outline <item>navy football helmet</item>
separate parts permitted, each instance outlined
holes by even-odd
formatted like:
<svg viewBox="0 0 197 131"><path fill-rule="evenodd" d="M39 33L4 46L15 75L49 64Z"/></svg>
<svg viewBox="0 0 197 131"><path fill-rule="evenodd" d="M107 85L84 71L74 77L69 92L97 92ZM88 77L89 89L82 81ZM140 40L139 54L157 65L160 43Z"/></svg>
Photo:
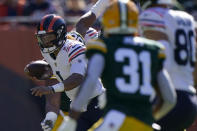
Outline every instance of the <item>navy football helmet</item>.
<svg viewBox="0 0 197 131"><path fill-rule="evenodd" d="M66 36L66 23L62 17L54 14L48 14L50 15L45 15L41 20L37 27L37 30L36 37L38 41L38 44L40 48L43 53L51 53L53 52L63 45L63 43L66 39L65 34Z"/></svg>

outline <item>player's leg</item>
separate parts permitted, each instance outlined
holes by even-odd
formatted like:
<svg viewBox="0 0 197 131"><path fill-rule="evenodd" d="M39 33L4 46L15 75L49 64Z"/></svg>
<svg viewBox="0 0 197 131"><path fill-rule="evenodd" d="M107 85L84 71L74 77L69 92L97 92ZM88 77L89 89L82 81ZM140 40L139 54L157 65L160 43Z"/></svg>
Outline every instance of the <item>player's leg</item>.
<svg viewBox="0 0 197 131"><path fill-rule="evenodd" d="M103 112L98 106L98 101L97 97L96 97L92 99L88 105L87 110L86 112L82 113L80 117L77 122L77 127L76 131L86 131L95 123L100 119L103 114Z"/></svg>
<svg viewBox="0 0 197 131"><path fill-rule="evenodd" d="M108 112L105 117L104 120L102 118L96 123L95 124L89 131L94 131L92 130L99 131L131 131L153 131L153 129L148 125L137 119L133 117L129 117L127 116L123 113L116 110L112 110Z"/></svg>
<svg viewBox="0 0 197 131"><path fill-rule="evenodd" d="M162 128L161 131L184 131L184 129L188 128L194 121L196 117L197 113L197 98L195 94L193 94L183 91L177 91L177 103L176 105L170 113L169 113L163 118L157 122L161 127Z"/></svg>

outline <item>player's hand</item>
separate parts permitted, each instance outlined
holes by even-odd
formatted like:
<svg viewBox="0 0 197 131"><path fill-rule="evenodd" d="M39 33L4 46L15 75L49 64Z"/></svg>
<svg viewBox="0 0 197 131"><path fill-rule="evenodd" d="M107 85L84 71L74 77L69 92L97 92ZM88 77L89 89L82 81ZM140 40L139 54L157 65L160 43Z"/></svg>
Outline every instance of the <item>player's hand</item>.
<svg viewBox="0 0 197 131"><path fill-rule="evenodd" d="M48 112L46 115L45 119L41 122L41 124L43 131L51 131L53 129L54 125L55 122L57 118L57 114L53 112Z"/></svg>
<svg viewBox="0 0 197 131"><path fill-rule="evenodd" d="M53 128L53 121L51 120L45 120L41 122L41 124L43 131L51 131Z"/></svg>
<svg viewBox="0 0 197 131"><path fill-rule="evenodd" d="M49 86L50 87L44 87L40 86L42 87L35 87L29 90L33 91L32 92L32 95L36 96L40 96L41 97L43 95L53 94L54 93L53 89Z"/></svg>
<svg viewBox="0 0 197 131"><path fill-rule="evenodd" d="M66 116L65 115L64 120L61 124L57 131L75 131L76 129L77 124L76 120L75 120L68 116Z"/></svg>

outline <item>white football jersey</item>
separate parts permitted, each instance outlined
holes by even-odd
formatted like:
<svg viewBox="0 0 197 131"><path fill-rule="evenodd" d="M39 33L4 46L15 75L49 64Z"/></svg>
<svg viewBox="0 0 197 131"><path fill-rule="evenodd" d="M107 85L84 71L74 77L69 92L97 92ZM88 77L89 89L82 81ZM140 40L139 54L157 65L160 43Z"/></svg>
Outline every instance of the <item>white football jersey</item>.
<svg viewBox="0 0 197 131"><path fill-rule="evenodd" d="M55 57L48 53L42 53L42 55L44 58L50 65L53 71L53 74L56 76L57 80L61 82L69 77L71 74L76 73L80 74L84 76L86 71L87 65L87 61L85 58L85 52L86 48L84 44L75 40L73 40L67 39L65 43L61 49L60 50L57 56ZM104 88L100 80L98 80L94 93L91 98L92 98L103 93L104 89ZM76 95L77 91L78 91L78 87L66 92L67 95L72 101Z"/></svg>
<svg viewBox="0 0 197 131"><path fill-rule="evenodd" d="M193 76L192 74L194 70L194 62L196 61L195 54L195 48L196 44L195 39L196 36L195 31L195 23L193 17L187 13L182 11L177 11L169 9L156 7L153 7L148 9L141 13L140 17L139 18L139 22L140 26L139 26L141 34L143 34L143 31L150 30L154 30L162 32L168 35L168 42L163 42L163 43L166 48L166 54L167 58L165 63L165 67L168 71L170 75L174 85L176 89L181 90L192 92L195 92Z"/></svg>

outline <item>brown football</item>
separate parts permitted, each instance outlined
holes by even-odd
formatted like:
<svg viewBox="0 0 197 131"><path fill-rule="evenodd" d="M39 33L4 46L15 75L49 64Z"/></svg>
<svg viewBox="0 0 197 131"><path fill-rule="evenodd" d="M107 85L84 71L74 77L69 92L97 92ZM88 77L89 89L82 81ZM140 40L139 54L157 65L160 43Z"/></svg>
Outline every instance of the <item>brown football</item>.
<svg viewBox="0 0 197 131"><path fill-rule="evenodd" d="M46 61L42 60L35 60L37 61L33 61L26 65L24 69L25 74L29 77L31 78L35 78L39 80L44 80L48 79L53 75L52 70L50 66Z"/></svg>

